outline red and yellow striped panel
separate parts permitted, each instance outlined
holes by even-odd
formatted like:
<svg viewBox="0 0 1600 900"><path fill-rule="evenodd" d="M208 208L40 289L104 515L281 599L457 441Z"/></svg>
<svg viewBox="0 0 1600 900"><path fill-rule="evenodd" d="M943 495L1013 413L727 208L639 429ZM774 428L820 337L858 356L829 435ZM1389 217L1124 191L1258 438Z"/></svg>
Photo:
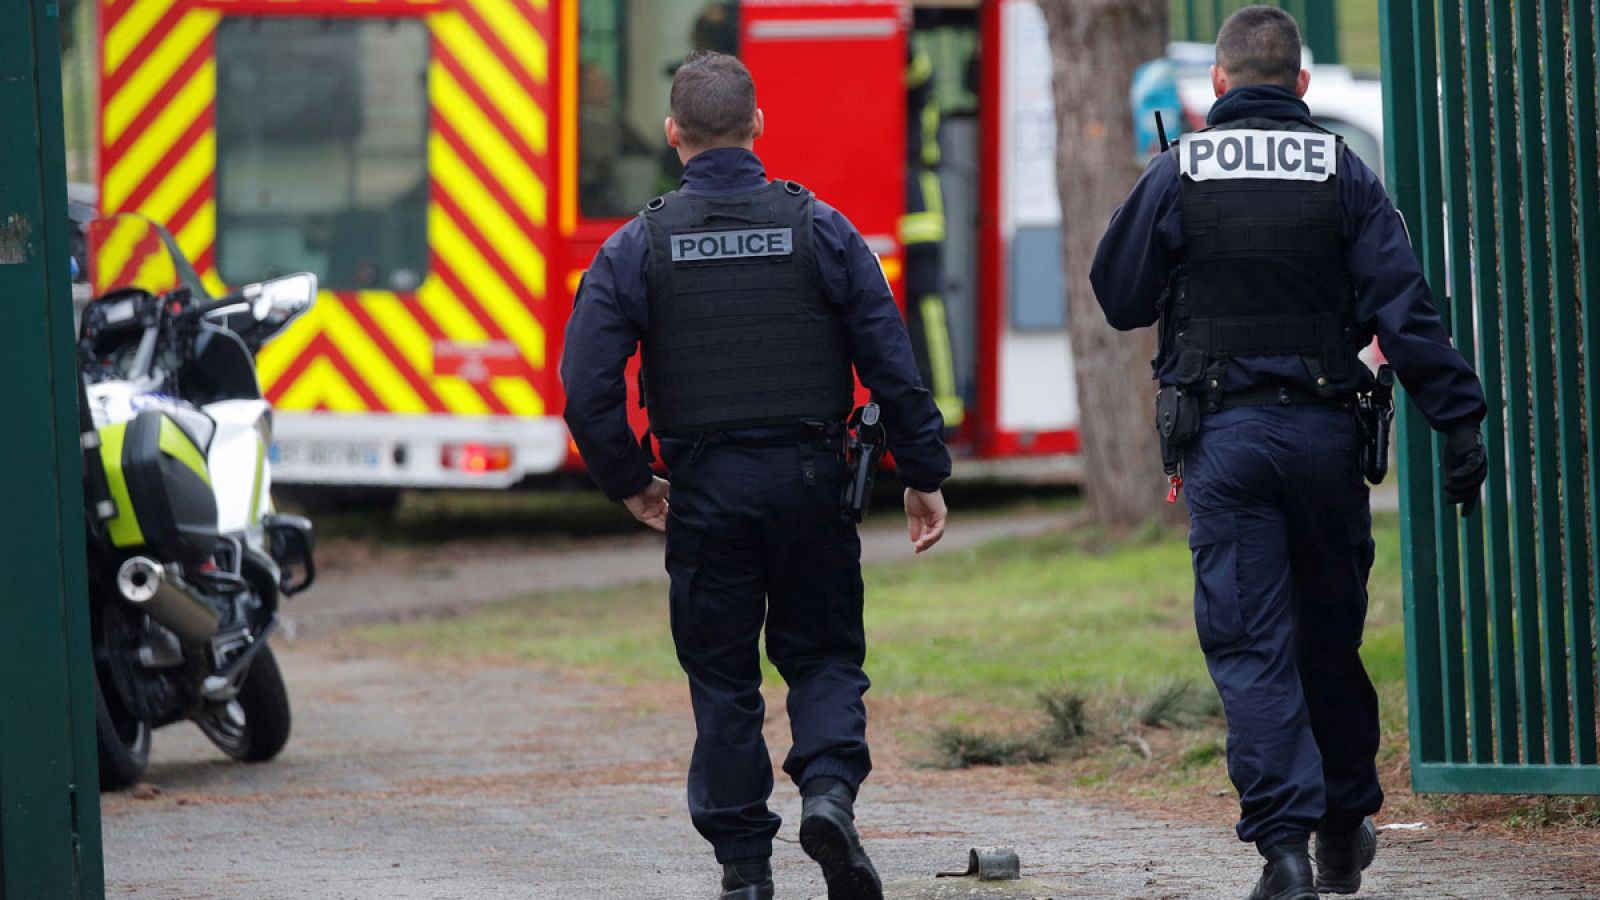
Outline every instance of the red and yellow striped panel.
<svg viewBox="0 0 1600 900"><path fill-rule="evenodd" d="M414 293L324 291L313 309L262 350L257 367L269 398L282 410L542 416L555 385L550 351L548 187L551 167L548 110L553 107L547 36L554 33L548 0L102 0L101 208L104 215L136 211L167 226L214 292L224 289L215 270L216 65L213 37L220 19L228 15L407 16L424 18L431 32L429 158L431 186L428 216L430 274ZM105 277L124 277L136 261L108 241L96 264Z"/></svg>

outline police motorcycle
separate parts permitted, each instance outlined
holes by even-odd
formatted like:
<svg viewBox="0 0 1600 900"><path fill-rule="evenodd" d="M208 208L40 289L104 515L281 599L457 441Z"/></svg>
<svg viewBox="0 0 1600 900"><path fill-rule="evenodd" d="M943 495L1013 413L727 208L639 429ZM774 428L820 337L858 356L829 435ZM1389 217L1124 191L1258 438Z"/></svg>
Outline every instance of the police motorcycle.
<svg viewBox="0 0 1600 900"><path fill-rule="evenodd" d="M317 278L304 273L248 285L224 298L212 298L165 228L139 216L123 214L93 224L96 264L117 268L99 273L99 283L118 285L91 300L82 311L78 342L88 535L89 589L101 783L110 790L132 785L148 767L152 730L184 719L193 722L224 754L247 763L270 760L283 749L291 731L286 687L268 640L278 626L279 600L307 588L315 578L311 522L275 512L270 497L271 408L261 395L253 354L314 302Z"/></svg>

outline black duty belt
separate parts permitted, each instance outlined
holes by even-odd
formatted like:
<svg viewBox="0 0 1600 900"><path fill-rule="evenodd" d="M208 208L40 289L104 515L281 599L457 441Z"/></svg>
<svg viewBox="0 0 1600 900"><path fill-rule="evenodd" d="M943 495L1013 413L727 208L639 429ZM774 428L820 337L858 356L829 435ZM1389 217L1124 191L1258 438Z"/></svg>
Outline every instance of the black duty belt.
<svg viewBox="0 0 1600 900"><path fill-rule="evenodd" d="M843 421L797 423L786 425L758 425L723 427L698 431L657 435L658 440L709 443L714 442L746 446L792 446L799 442L821 442L841 438L846 427Z"/></svg>
<svg viewBox="0 0 1600 900"><path fill-rule="evenodd" d="M1333 408L1349 408L1352 399L1345 393L1324 397L1310 389L1293 385L1263 385L1226 393L1214 409L1208 407L1208 412L1243 407L1276 406L1317 406Z"/></svg>

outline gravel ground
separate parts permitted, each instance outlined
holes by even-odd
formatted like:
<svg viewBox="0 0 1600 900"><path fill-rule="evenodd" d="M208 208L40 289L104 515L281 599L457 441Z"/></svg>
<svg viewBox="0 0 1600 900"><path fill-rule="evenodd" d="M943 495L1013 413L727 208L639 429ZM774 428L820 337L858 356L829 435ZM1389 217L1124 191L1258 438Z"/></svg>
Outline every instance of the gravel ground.
<svg viewBox="0 0 1600 900"><path fill-rule="evenodd" d="M626 689L593 685L528 668L429 668L382 656L362 656L333 637L284 645L282 659L297 706L297 732L279 761L250 767L227 763L188 725L161 731L147 790L104 799L106 865L110 895L144 898L320 898L695 898L715 896L715 866L683 810L681 778L691 740L686 697L679 688ZM969 846L1014 844L1033 883L1012 897L1243 898L1253 881L1257 859L1228 829L1171 823L1033 788L1001 771L930 772L889 759L864 789L859 818L865 841L899 897L935 897L933 873L963 867ZM1519 844L1422 832L1386 836L1363 896L1432 898L1593 897ZM778 808L786 820L775 855L780 899L809 898L824 890L814 867L793 841L799 805L779 774ZM781 759L785 723L776 704L768 736Z"/></svg>
<svg viewBox="0 0 1600 900"><path fill-rule="evenodd" d="M407 898L696 898L716 896L717 868L684 813L682 778L693 735L682 685L608 687L534 668L419 664L340 639L337 625L456 611L535 585L566 588L658 577L660 546L648 538L559 551L438 563L389 561L338 573L294 605L306 607L296 638L277 642L296 712L296 732L282 758L259 767L228 763L189 725L159 731L148 787L103 799L108 894L115 897L249 900ZM879 768L863 793L859 813L863 836L896 897L1212 898L1247 895L1260 862L1223 822L1209 828L1088 802L1011 770L929 771L909 766L890 735L880 734ZM1425 831L1386 833L1363 896L1375 898L1594 897L1596 889L1569 880L1558 852L1490 838ZM822 894L821 878L793 840L799 803L779 772L776 805L786 820L774 858L780 899L795 900ZM963 868L969 846L1016 845L1029 882L1004 891L933 878L935 872ZM1063 524L1061 516L982 522L951 534L951 544L1023 534ZM882 529L867 539L869 557L906 552L902 533ZM779 760L788 744L781 703L769 703L769 744Z"/></svg>

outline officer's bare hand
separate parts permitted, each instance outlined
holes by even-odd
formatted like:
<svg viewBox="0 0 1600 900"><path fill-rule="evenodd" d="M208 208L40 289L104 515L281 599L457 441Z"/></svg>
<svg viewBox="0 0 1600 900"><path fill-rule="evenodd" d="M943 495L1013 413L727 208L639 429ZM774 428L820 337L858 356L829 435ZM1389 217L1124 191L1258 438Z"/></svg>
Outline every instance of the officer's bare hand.
<svg viewBox="0 0 1600 900"><path fill-rule="evenodd" d="M653 476L650 485L638 493L624 500L624 504L630 513L640 522L653 529L664 532L666 529L669 505L670 485L666 480Z"/></svg>
<svg viewBox="0 0 1600 900"><path fill-rule="evenodd" d="M916 553L920 554L935 545L944 535L947 516L947 508L941 491L937 490L927 494L908 487L903 498L907 519L909 536Z"/></svg>

